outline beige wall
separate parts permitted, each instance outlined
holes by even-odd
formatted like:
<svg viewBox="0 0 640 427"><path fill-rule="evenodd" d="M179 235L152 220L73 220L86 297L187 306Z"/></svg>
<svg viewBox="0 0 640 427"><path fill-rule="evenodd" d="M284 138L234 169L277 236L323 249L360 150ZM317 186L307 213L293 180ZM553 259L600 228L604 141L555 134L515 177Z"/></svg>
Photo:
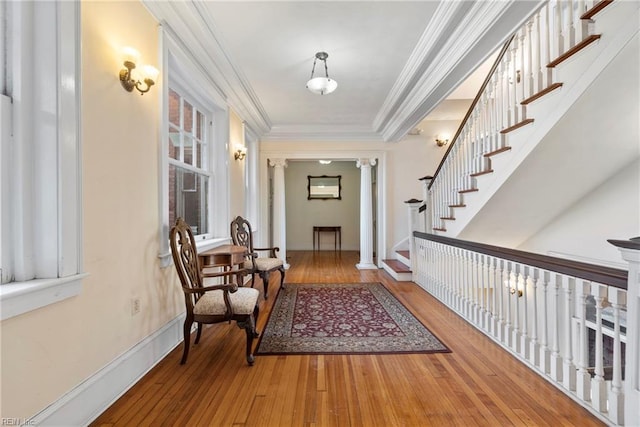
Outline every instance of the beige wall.
<svg viewBox="0 0 640 427"><path fill-rule="evenodd" d="M29 417L40 411L183 311L183 300L172 269L160 270L158 260L158 229L159 85L143 96L123 90L117 77L121 63L119 48L132 44L141 52L143 61L159 66L157 24L139 2L82 2L82 156L84 227L84 270L89 273L80 295L2 322L2 416ZM135 297L141 300L141 312L132 317L131 300Z"/></svg>
<svg viewBox="0 0 640 427"><path fill-rule="evenodd" d="M315 161L290 161L285 169L286 207L287 223L287 250L313 250L313 226L341 226L342 242L342 250L358 250L360 245L360 170L356 166L355 161L335 161L328 165L322 165ZM342 193L342 200L307 200L307 175L341 175ZM321 233L321 250L334 250L334 235L329 233Z"/></svg>
<svg viewBox="0 0 640 427"><path fill-rule="evenodd" d="M230 192L230 215L232 219L239 215L246 216L245 205L245 195L246 191L244 178L245 170L247 163L247 157L243 160L235 160L234 155L236 151L236 145L244 146L244 141L242 119L232 110L230 110L229 147L229 162Z"/></svg>

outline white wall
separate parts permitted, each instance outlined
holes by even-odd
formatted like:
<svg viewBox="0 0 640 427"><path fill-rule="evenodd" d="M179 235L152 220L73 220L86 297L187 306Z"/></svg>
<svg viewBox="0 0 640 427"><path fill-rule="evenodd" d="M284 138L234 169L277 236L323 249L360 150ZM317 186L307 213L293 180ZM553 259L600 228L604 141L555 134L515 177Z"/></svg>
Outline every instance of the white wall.
<svg viewBox="0 0 640 427"><path fill-rule="evenodd" d="M354 161L335 161L328 165L322 165L315 161L290 161L285 169L286 204L287 226L287 250L313 250L312 226L342 226L342 250L358 250L360 241L359 231L360 217L360 171ZM342 200L307 200L307 175L341 175ZM334 237L332 233L320 233L321 250L334 250Z"/></svg>
<svg viewBox="0 0 640 427"><path fill-rule="evenodd" d="M621 259L619 251L607 242L607 239L626 239L640 235L640 195L637 188L640 183L640 160L636 160L591 192L549 223L535 235L522 244L518 249L568 258L576 260L625 268L627 264Z"/></svg>

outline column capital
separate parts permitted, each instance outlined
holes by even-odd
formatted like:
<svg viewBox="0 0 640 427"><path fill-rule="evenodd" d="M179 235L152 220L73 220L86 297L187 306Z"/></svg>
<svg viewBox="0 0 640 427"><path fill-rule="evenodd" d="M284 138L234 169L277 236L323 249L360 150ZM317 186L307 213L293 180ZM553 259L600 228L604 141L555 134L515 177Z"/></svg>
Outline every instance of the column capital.
<svg viewBox="0 0 640 427"><path fill-rule="evenodd" d="M287 160L285 159L280 159L270 159L268 160L269 164L269 166L276 167L287 167Z"/></svg>
<svg viewBox="0 0 640 427"><path fill-rule="evenodd" d="M374 158L371 159L367 158L361 158L363 159L358 159L356 162L356 166L359 168L364 167L368 167L375 166L376 164L376 159Z"/></svg>

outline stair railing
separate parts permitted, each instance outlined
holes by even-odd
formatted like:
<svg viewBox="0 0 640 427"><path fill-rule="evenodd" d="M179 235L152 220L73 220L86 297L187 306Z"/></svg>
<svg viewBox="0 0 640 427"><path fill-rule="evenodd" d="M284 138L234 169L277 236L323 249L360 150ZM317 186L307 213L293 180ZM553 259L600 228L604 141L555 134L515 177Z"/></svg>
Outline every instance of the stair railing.
<svg viewBox="0 0 640 427"><path fill-rule="evenodd" d="M638 292L640 288L640 239L620 242L611 240L613 245L632 248L629 255L622 254L629 261L635 260L629 271L622 270L418 232L414 232L413 275L414 281L490 338L605 422L620 425L624 424L625 402L639 414L637 398L631 398L630 383L625 391L625 379L638 381ZM640 415L629 415L626 424L635 425L640 422ZM627 288L634 289L627 296ZM625 370L625 349L627 365Z"/></svg>
<svg viewBox="0 0 640 427"><path fill-rule="evenodd" d="M537 98L562 86L560 82L554 82L554 67L569 56L575 50L599 37L593 34L592 16L612 0L551 0L542 4L504 46L454 137L428 188L429 192L427 215L431 215L431 230L446 231L446 221L454 218L455 209L464 206L464 193L478 191L476 177L492 172L491 157L510 149L505 136L510 132L534 121L527 116L527 105Z"/></svg>

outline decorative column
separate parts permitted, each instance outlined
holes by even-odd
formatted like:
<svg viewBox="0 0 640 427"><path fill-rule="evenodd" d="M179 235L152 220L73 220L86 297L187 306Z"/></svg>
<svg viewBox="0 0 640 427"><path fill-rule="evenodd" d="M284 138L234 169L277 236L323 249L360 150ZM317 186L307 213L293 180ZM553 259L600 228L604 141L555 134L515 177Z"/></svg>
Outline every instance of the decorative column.
<svg viewBox="0 0 640 427"><path fill-rule="evenodd" d="M640 425L640 333L637 329L640 321L640 236L626 240L607 240L619 249L624 260L629 263L627 290L626 301L627 301L626 340L624 395L624 419L622 420L625 425ZM615 377L619 377L620 373L614 373L613 381L619 383ZM615 402L614 410L618 409L621 402ZM617 385L613 384L614 392Z"/></svg>
<svg viewBox="0 0 640 427"><path fill-rule="evenodd" d="M282 260L286 269L290 266L286 261L286 215L285 192L285 186L284 169L287 165L286 159L269 159L269 165L274 167L273 186L273 245L279 247L278 257Z"/></svg>
<svg viewBox="0 0 640 427"><path fill-rule="evenodd" d="M376 163L376 159L359 159L356 164L361 170L360 212L360 263L356 264L357 269L377 269L377 267L373 262L373 214L371 169Z"/></svg>

